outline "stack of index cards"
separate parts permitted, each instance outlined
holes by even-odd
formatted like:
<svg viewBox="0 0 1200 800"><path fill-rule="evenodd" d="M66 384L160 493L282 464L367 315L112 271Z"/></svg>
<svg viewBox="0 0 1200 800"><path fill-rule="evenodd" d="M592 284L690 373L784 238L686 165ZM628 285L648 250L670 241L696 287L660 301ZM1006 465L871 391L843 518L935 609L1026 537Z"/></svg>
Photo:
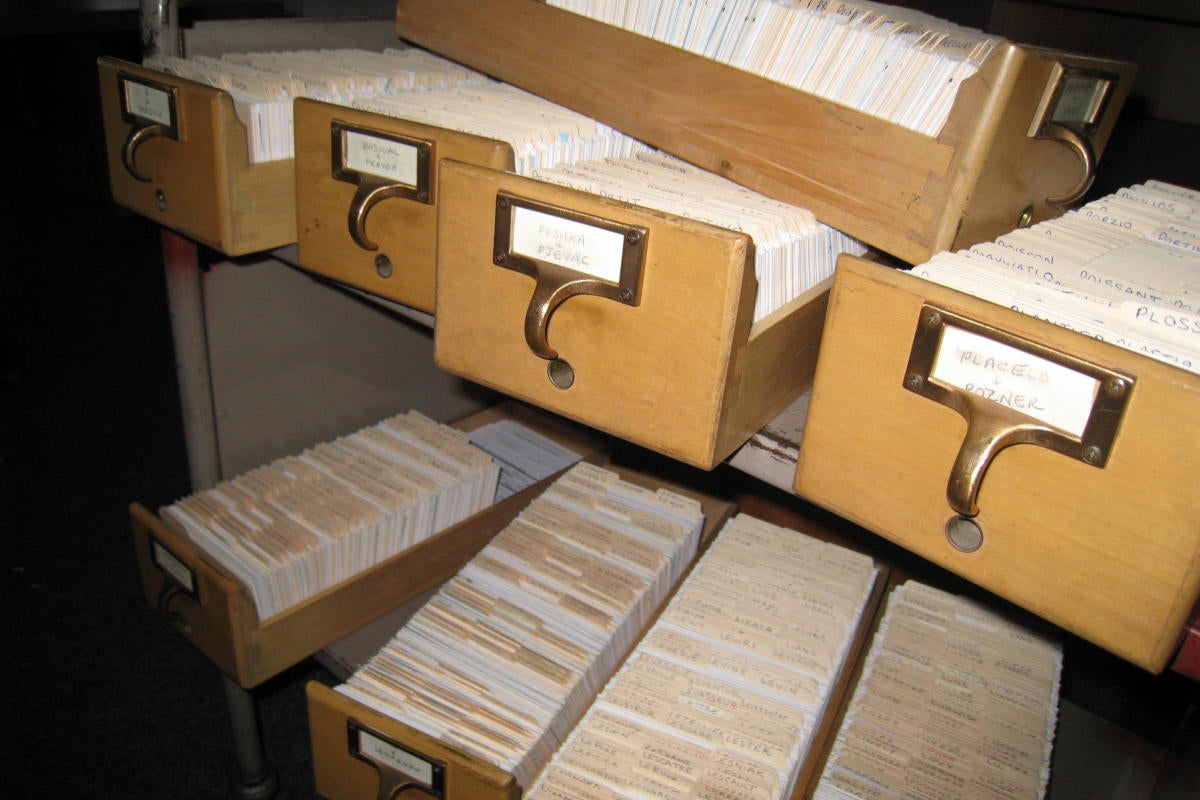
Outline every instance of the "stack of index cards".
<svg viewBox="0 0 1200 800"><path fill-rule="evenodd" d="M471 445L464 434L413 411L289 457L285 457L161 508L161 518L237 578L251 593L262 621L401 552L493 504L499 469L489 455Z"/></svg>
<svg viewBox="0 0 1200 800"><path fill-rule="evenodd" d="M861 255L868 249L860 242L819 222L811 211L770 198L648 146L597 121L507 84L495 83L482 86L455 87L433 92L373 97L353 102L356 108L426 124L484 136L508 143L513 149L517 174L638 206L673 214L749 234L754 242L755 269L758 282L754 320L760 320L832 275L839 252Z"/></svg>
<svg viewBox="0 0 1200 800"><path fill-rule="evenodd" d="M767 197L665 153L645 149L628 157L584 162L533 171L532 177L749 234L754 244L755 273L758 283L753 321L759 321L832 275L839 254L863 255L868 248L861 242L818 221L810 210Z"/></svg>
<svg viewBox="0 0 1200 800"><path fill-rule="evenodd" d="M961 82L975 73L1002 39L909 9L861 0L731 0L727 2L700 2L681 0L549 0L551 4L690 51L931 136L940 134Z"/></svg>
<svg viewBox="0 0 1200 800"><path fill-rule="evenodd" d="M650 147L598 121L508 84L493 82L488 84L451 87L436 92L364 97L350 105L370 112L485 137L509 144L514 154L516 174L529 176L534 169L585 160L627 155Z"/></svg>
<svg viewBox="0 0 1200 800"><path fill-rule="evenodd" d="M239 118L246 124L250 164L294 157L292 100L299 96L345 105L365 97L488 82L486 76L419 48L388 49L380 53L354 49L225 54L221 57L198 56L190 58L167 56L148 60L146 66L230 92Z"/></svg>
<svg viewBox="0 0 1200 800"><path fill-rule="evenodd" d="M1043 797L1047 786L1052 742L1057 719L1061 647L977 603L910 580L894 589L814 796L815 800L883 800L887 798L971 798L1011 800Z"/></svg>
<svg viewBox="0 0 1200 800"><path fill-rule="evenodd" d="M664 489L651 491L622 479L617 473L582 462L571 468L487 545L395 634L391 641L336 690L455 749L505 770L522 786L528 786L631 647L696 553L704 521L699 502Z"/></svg>
<svg viewBox="0 0 1200 800"><path fill-rule="evenodd" d="M1195 373L1200 372L1200 192L1153 179L1090 202L1076 210L961 251L940 253L913 269L913 274L1053 323L1086 336L1131 350Z"/></svg>
<svg viewBox="0 0 1200 800"><path fill-rule="evenodd" d="M838 681L850 665L848 656L879 574L871 558L743 514L728 522L625 664L606 687L526 795L527 800L608 800L619 798L739 798L773 800L790 797Z"/></svg>

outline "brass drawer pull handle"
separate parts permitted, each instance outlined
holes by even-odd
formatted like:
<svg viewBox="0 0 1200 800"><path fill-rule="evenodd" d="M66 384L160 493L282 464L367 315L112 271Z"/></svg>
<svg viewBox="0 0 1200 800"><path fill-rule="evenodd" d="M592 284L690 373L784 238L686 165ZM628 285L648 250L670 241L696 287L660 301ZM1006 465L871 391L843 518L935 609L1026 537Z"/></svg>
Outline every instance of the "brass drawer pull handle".
<svg viewBox="0 0 1200 800"><path fill-rule="evenodd" d="M129 124L131 128L121 148L122 163L131 176L142 182L150 182L151 178L139 170L136 164L136 154L139 147L151 138L163 137L178 141L181 137L177 109L177 87L120 71L117 76L121 115L123 121Z"/></svg>
<svg viewBox="0 0 1200 800"><path fill-rule="evenodd" d="M403 198L426 204L433 204L432 169L434 147L432 142L385 132L336 120L331 123L331 170L334 179L356 185L357 189L348 209L347 220L349 235L362 250L375 251L380 246L366 234L367 217L376 204L387 198Z"/></svg>
<svg viewBox="0 0 1200 800"><path fill-rule="evenodd" d="M1074 151L1082 163L1083 174L1072 190L1061 195L1045 198L1046 205L1059 209L1075 205L1083 198L1095 179L1096 159L1092 138L1100 128L1121 77L1117 73L1058 62L1053 65L1046 87L1027 134L1032 137L1057 141Z"/></svg>
<svg viewBox="0 0 1200 800"><path fill-rule="evenodd" d="M951 509L969 518L979 514L979 493L989 466L1000 451L1016 444L1033 444L1103 469L1111 455L1123 415L1135 385L1133 378L927 303L921 309L903 382L905 389L953 409L967 421L967 430L950 471L946 494Z"/></svg>
<svg viewBox="0 0 1200 800"><path fill-rule="evenodd" d="M1070 191L1060 196L1046 198L1046 204L1055 208L1066 208L1074 205L1082 199L1093 183L1095 178L1096 161L1091 141L1069 127L1055 123L1049 123L1044 130L1044 136L1059 141L1076 152L1083 164L1083 174L1075 187Z"/></svg>
<svg viewBox="0 0 1200 800"><path fill-rule="evenodd" d="M550 317L565 300L578 295L592 295L630 306L639 305L648 233L647 229L517 196L501 190L497 195L493 247L493 264L533 277L535 285L524 319L524 337L531 351L541 358L554 361L560 356L547 340ZM568 388L570 382L554 380L553 374L550 379L561 388Z"/></svg>
<svg viewBox="0 0 1200 800"><path fill-rule="evenodd" d="M139 171L136 165L136 152L138 147L147 140L156 136L169 136L169 127L159 124L151 124L132 128L123 145L121 151L122 162L128 172L137 180L143 182L150 182L152 178Z"/></svg>

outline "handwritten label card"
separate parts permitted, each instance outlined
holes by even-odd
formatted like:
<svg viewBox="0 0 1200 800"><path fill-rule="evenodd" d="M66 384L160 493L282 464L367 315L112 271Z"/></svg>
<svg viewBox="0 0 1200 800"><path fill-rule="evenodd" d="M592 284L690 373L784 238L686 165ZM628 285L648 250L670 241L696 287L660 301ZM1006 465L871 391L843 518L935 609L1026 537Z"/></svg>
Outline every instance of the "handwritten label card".
<svg viewBox="0 0 1200 800"><path fill-rule="evenodd" d="M418 164L419 150L416 146L392 139L346 130L343 159L345 167L358 172L388 179L407 186L416 187L418 183Z"/></svg>
<svg viewBox="0 0 1200 800"><path fill-rule="evenodd" d="M174 126L172 102L169 91L132 80L126 79L124 85L127 109L129 113L143 119L170 127Z"/></svg>
<svg viewBox="0 0 1200 800"><path fill-rule="evenodd" d="M516 205L513 213L511 249L514 253L581 272L614 284L620 283L625 236L621 233Z"/></svg>
<svg viewBox="0 0 1200 800"><path fill-rule="evenodd" d="M1081 437L1088 423L1099 386L1097 379L1018 348L954 326L945 326L930 377L1034 418L1042 422Z"/></svg>
<svg viewBox="0 0 1200 800"><path fill-rule="evenodd" d="M435 765L406 749L378 737L360 727L357 731L358 737L358 752L369 759L398 771L426 788L435 789Z"/></svg>

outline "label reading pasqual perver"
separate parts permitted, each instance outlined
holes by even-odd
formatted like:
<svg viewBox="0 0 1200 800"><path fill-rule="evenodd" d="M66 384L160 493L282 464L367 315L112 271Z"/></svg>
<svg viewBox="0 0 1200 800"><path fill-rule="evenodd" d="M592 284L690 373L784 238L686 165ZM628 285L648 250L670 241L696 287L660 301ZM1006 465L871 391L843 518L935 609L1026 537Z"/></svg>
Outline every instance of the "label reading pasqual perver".
<svg viewBox="0 0 1200 800"><path fill-rule="evenodd" d="M359 727L358 734L358 743L359 753L396 770L427 787L432 787L434 780L434 766L424 759L403 748L382 739Z"/></svg>
<svg viewBox="0 0 1200 800"><path fill-rule="evenodd" d="M164 125L169 126L173 125L171 101L169 92L162 89L131 80L125 80L125 89L128 111L132 114L144 119Z"/></svg>
<svg viewBox="0 0 1200 800"><path fill-rule="evenodd" d="M354 171L388 179L407 186L416 187L418 183L419 150L416 146L389 138L375 136L348 130L345 134L344 162L346 167Z"/></svg>
<svg viewBox="0 0 1200 800"><path fill-rule="evenodd" d="M1088 424L1099 386L1096 378L1012 346L954 326L945 326L930 377L1019 412L1078 437L1082 435Z"/></svg>
<svg viewBox="0 0 1200 800"><path fill-rule="evenodd" d="M615 284L620 283L622 260L625 244L625 234L523 207L515 206L512 220L511 249L513 253L558 265Z"/></svg>

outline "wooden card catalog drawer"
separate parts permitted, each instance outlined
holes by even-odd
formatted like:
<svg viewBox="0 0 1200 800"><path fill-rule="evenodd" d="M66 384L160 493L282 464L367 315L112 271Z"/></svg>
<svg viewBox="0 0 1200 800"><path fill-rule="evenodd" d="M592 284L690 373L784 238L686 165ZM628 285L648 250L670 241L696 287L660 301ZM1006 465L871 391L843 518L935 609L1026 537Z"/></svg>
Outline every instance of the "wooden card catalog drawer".
<svg viewBox="0 0 1200 800"><path fill-rule="evenodd" d="M703 469L713 468L808 387L815 362L829 281L825 281L752 326L756 284L751 241L747 235L534 180L456 162L444 162L441 168L435 348L435 362L444 369Z"/></svg>
<svg viewBox="0 0 1200 800"><path fill-rule="evenodd" d="M434 309L434 281L436 262L439 161L450 158L504 170L514 169L512 146L499 141L368 112L300 98L294 104L296 199L299 263L304 268L402 304L432 313Z"/></svg>
<svg viewBox="0 0 1200 800"><path fill-rule="evenodd" d="M517 800L526 788L510 773L463 746L437 738L323 684L311 681L307 686L308 713L316 792L329 800L368 800L385 797L429 796L452 800ZM610 462L605 468L619 475L620 479L652 491L663 489L696 500L704 513L700 553L737 511L735 504ZM629 642L618 654L617 663L602 672L613 672L635 642ZM640 632L648 628L675 589L670 590ZM674 586L681 584L691 568L689 564ZM540 484L534 488L540 495L547 487ZM525 497L522 509L535 498Z"/></svg>
<svg viewBox="0 0 1200 800"><path fill-rule="evenodd" d="M146 602L231 678L244 688L251 688L276 675L384 613L438 585L452 575L544 489L549 479L531 486L381 562L371 568L265 620L260 618L249 588L210 558L188 538L165 524L155 513L138 504L131 505L131 516L134 544ZM512 403L479 412L454 425L467 432L499 420L512 419L584 457L598 457L599 445L591 433Z"/></svg>
<svg viewBox="0 0 1200 800"><path fill-rule="evenodd" d="M104 128L111 189L117 203L232 257L291 244L296 241L294 167L291 159L249 164L246 126L237 116L230 93L107 56L98 62Z"/></svg>
<svg viewBox="0 0 1200 800"><path fill-rule="evenodd" d="M1059 214L1086 191L1133 79L1133 65L1009 44L996 47L980 70L961 85L947 122L938 137L925 135L827 100L617 28L532 0L494 0L483 15L472 0L399 0L396 18L397 33L403 38L613 126L620 131L769 196L813 210L820 220L906 262L920 263L939 250L962 248L1013 229L1023 219L1035 221Z"/></svg>
<svg viewBox="0 0 1200 800"><path fill-rule="evenodd" d="M1196 375L898 271L843 256L831 292L823 344L795 478L794 491L1146 669L1158 672L1169 662L1200 591L1200 495L1194 487L1200 465L1200 379ZM1009 390L1005 374L1037 374L1040 391Z"/></svg>

